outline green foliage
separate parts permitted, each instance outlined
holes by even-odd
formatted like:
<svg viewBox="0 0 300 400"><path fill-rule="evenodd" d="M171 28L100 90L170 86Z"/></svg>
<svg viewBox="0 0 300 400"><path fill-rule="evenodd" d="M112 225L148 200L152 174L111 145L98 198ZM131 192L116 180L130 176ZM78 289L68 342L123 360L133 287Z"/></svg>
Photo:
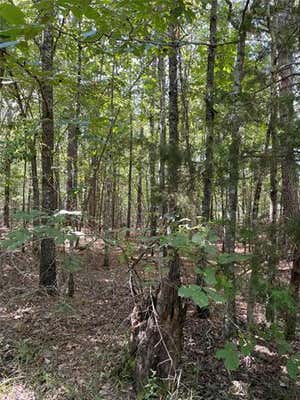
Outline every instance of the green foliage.
<svg viewBox="0 0 300 400"><path fill-rule="evenodd" d="M24 228L20 228L9 233L4 240L1 241L0 246L3 249L12 250L10 251L15 250L19 248L28 241L32 239L32 234L28 229Z"/></svg>
<svg viewBox="0 0 300 400"><path fill-rule="evenodd" d="M253 336L243 337L242 335L240 342L241 342L241 346L240 346L242 354L245 356L250 356L252 353L254 349L255 345L256 342L254 337Z"/></svg>
<svg viewBox="0 0 300 400"><path fill-rule="evenodd" d="M225 366L228 371L233 371L238 369L240 363L239 360L239 353L236 346L233 343L227 342L224 347L224 348L218 350L216 354L216 357L223 360Z"/></svg>
<svg viewBox="0 0 300 400"><path fill-rule="evenodd" d="M16 343L16 348L17 356L21 364L27 364L33 361L35 361L34 360L38 353L39 349L35 346L27 339L23 340L20 340L20 341Z"/></svg>
<svg viewBox="0 0 300 400"><path fill-rule="evenodd" d="M71 254L65 254L64 253L62 263L63 261L63 268L67 271L71 273L75 273L79 271L81 267L80 263L80 259L78 257Z"/></svg>
<svg viewBox="0 0 300 400"><path fill-rule="evenodd" d="M247 255L234 253L235 254L223 253L218 256L218 263L222 265L224 265L239 262L245 262L249 260L251 256Z"/></svg>
<svg viewBox="0 0 300 400"><path fill-rule="evenodd" d="M286 365L287 371L289 376L292 380L296 381L299 375L300 371L300 353L297 353L289 358Z"/></svg>
<svg viewBox="0 0 300 400"><path fill-rule="evenodd" d="M135 358L131 355L129 350L127 346L124 346L120 352L120 357L119 362L117 367L111 371L111 376L115 378L116 380L116 384L120 386L132 381L132 379L136 363L136 362Z"/></svg>
<svg viewBox="0 0 300 400"><path fill-rule="evenodd" d="M64 244L66 240L72 241L76 241L76 236L70 232L68 228L65 225L65 216L56 216L46 215L36 210L32 210L30 213L22 212L17 212L14 216L15 221L26 221L28 222L42 218L43 224L35 226L21 227L17 227L13 230L1 241L0 246L1 248L9 250L15 250L19 248L32 240L33 236L37 240L39 240L50 237L54 239L57 244Z"/></svg>
<svg viewBox="0 0 300 400"><path fill-rule="evenodd" d="M158 398L161 390L161 388L159 384L159 380L157 376L156 371L152 370L151 369L151 374L147 383L144 388L143 392L142 393L138 398L140 400L154 400Z"/></svg>
<svg viewBox="0 0 300 400"><path fill-rule="evenodd" d="M280 287L271 288L270 295L270 301L273 307L278 310L284 312L288 311L289 310L291 311L295 309L295 304L294 299L291 292L288 288Z"/></svg>
<svg viewBox="0 0 300 400"><path fill-rule="evenodd" d="M9 24L16 25L20 25L25 23L25 18L23 13L20 8L10 3L5 3L0 5L0 16L4 18Z"/></svg>
<svg viewBox="0 0 300 400"><path fill-rule="evenodd" d="M194 303L200 307L204 307L208 306L209 302L207 294L205 292L200 286L196 285L189 285L187 286L183 286L178 289L178 292L179 296L192 299Z"/></svg>
<svg viewBox="0 0 300 400"><path fill-rule="evenodd" d="M215 286L217 282L216 277L216 273L215 269L210 266L207 266L203 271L204 280L208 285Z"/></svg>

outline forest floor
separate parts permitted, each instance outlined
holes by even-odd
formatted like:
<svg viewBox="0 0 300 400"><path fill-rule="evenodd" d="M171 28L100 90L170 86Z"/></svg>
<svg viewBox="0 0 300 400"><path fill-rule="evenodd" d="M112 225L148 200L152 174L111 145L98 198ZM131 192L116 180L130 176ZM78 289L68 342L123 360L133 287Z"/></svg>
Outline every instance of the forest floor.
<svg viewBox="0 0 300 400"><path fill-rule="evenodd" d="M73 299L64 296L50 297L38 290L38 262L31 255L30 249L24 253L20 251L1 255L0 310L0 400L117 400L134 399L130 374L131 365L128 356L127 346L130 329L130 314L133 304L128 285L128 268L120 263L118 251L111 253L111 265L109 269L103 267L103 250L100 245L80 252L81 268L76 275L76 292ZM216 359L214 352L224 344L222 333L222 311L215 307L209 320L200 320L196 315L194 307L190 304L184 329L185 337L182 370L178 391L169 399L186 400L220 400L224 399L249 400L300 400L300 387L289 379L284 371L282 358L262 341L255 347L255 357L247 357L241 361L241 368L236 372L229 374L224 367L223 362ZM189 266L185 266L185 277L189 277ZM243 308L241 303L239 309L243 314ZM298 349L300 343L293 343ZM157 397L145 397L145 399L154 399Z"/></svg>

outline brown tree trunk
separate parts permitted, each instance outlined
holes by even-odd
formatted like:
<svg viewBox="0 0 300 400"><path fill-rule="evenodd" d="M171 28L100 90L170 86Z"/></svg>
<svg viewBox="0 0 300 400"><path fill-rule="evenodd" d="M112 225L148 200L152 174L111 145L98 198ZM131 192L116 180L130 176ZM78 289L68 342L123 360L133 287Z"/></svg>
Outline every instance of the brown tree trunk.
<svg viewBox="0 0 300 400"><path fill-rule="evenodd" d="M177 290L180 285L180 261L177 249L172 249L169 260L169 273L167 277L163 278L160 286L154 295L148 296L143 304L137 304L132 314L132 330L131 346L136 358L135 380L138 390L143 388L153 370L157 372L158 378L172 378L176 377L178 365L181 357L183 333L184 310ZM175 17L170 30L170 36L173 44L169 56L169 144L171 157L168 158L168 178L169 212L177 218L177 203L176 198L179 182L179 158L178 111L178 83L177 79L178 69L178 49L177 45L178 33L177 21Z"/></svg>
<svg viewBox="0 0 300 400"><path fill-rule="evenodd" d="M137 193L137 213L136 226L139 230L142 226L142 197L143 193L142 180L142 159L140 154L140 156L138 170L138 174ZM144 132L143 128L141 128L140 137L140 144L142 144L144 136ZM141 150L140 148L140 152L142 153Z"/></svg>
<svg viewBox="0 0 300 400"><path fill-rule="evenodd" d="M186 151L185 159L186 163L189 173L189 180L188 191L189 195L193 196L195 189L195 168L192 157L192 149L190 141L190 122L189 97L188 88L189 72L188 74L189 67L183 72L183 63L182 58L179 51L179 69L181 102L182 106L182 127L185 144L185 153Z"/></svg>
<svg viewBox="0 0 300 400"><path fill-rule="evenodd" d="M161 215L163 218L167 211L166 192L165 194L166 186L165 188L166 180L166 125L166 82L165 63L164 56L160 55L158 63L158 69L160 89L160 133L159 154L160 158L159 179L159 183L161 199Z"/></svg>
<svg viewBox="0 0 300 400"><path fill-rule="evenodd" d="M210 220L211 216L210 210L211 210L212 189L214 170L213 172L214 153L213 155L214 147L214 119L215 115L214 106L214 76L216 49L217 18L218 0L212 0L211 4L210 19L210 45L208 49L206 80L206 95L205 99L206 105L206 148L205 163L203 177L203 189L202 212L203 217L206 222Z"/></svg>
<svg viewBox="0 0 300 400"><path fill-rule="evenodd" d="M103 228L105 241L104 246L104 257L103 266L107 268L109 267L109 246L108 242L110 239L110 232L109 232L111 228L110 223L111 225L111 205L112 189L111 172L111 168L108 168L108 173L106 178L105 193L104 208L104 212L103 221L104 219Z"/></svg>
<svg viewBox="0 0 300 400"><path fill-rule="evenodd" d="M42 37L42 41L40 49L41 53L41 58L42 70L45 77L41 81L42 125L41 154L42 168L42 211L50 216L56 208L56 196L54 183L53 168L54 132L53 105L53 88L51 78L53 71L53 27L49 23L44 29ZM41 240L40 265L40 285L46 288L49 294L56 294L56 248L54 238L50 237Z"/></svg>
<svg viewBox="0 0 300 400"><path fill-rule="evenodd" d="M150 128L151 142L149 146L149 156L150 178L150 235L155 237L157 228L157 207L156 203L157 195L157 191L155 171L156 157L156 147L154 131L155 130L154 123L154 119L153 115L150 115Z"/></svg>
<svg viewBox="0 0 300 400"><path fill-rule="evenodd" d="M206 105L206 148L205 163L203 177L203 189L202 212L202 217L207 224L211 218L212 192L213 177L214 173L213 169L214 153L214 118L215 114L214 107L214 77L216 45L217 21L217 10L218 4L217 0L212 0L211 4L210 19L210 40L209 38L210 45L208 49L207 61L206 84L206 95L205 99ZM200 318L207 318L209 315L209 308L201 308L197 307L198 314ZM201 276L198 273L196 281L197 285L203 286L204 282ZM206 263L203 255L200 255L201 259L202 265Z"/></svg>
<svg viewBox="0 0 300 400"><path fill-rule="evenodd" d="M133 120L132 109L130 112L130 123L129 121L130 127L129 148L129 156L128 177L128 183L127 204L127 219L126 228L127 226L126 237L128 238L130 237L131 221L132 198L132 183L133 161Z"/></svg>
<svg viewBox="0 0 300 400"><path fill-rule="evenodd" d="M295 222L300 220L300 211L298 194L299 186L299 178L294 150L295 146L295 118L293 84L293 49L295 38L290 33L290 27L294 20L294 10L295 2L292 0L276 0L277 12L274 18L275 28L277 28L277 34L278 74L280 79L279 88L279 125L281 132L279 139L281 151L282 198L284 219L289 239L289 246L291 254L292 268L290 282L290 289L294 299L295 304L293 309L287 310L286 331L286 336L289 340L295 335L297 320L297 311L299 300L300 276L300 244L297 236Z"/></svg>
<svg viewBox="0 0 300 400"><path fill-rule="evenodd" d="M77 47L77 71L76 94L76 100L74 117L77 122L69 124L68 131L67 160L67 172L66 191L67 195L66 206L68 211L75 211L77 208L77 196L78 174L78 169L77 165L78 161L78 139L80 132L78 121L80 117L80 105L82 65L82 46L80 40L78 40ZM68 281L68 296L73 298L75 290L75 284L73 272L69 272ZM70 240L70 255L72 255L74 250L74 244L72 240ZM76 224L71 216L68 220L70 225L75 228ZM78 29L78 34L80 37L81 31L81 26L79 22Z"/></svg>
<svg viewBox="0 0 300 400"><path fill-rule="evenodd" d="M10 195L11 167L11 160L9 156L7 154L5 161L5 166L4 164L5 169L5 173L4 192L4 199L3 216L4 227L10 228Z"/></svg>
<svg viewBox="0 0 300 400"><path fill-rule="evenodd" d="M239 111L242 106L241 98L242 90L242 85L244 73L245 47L247 32L247 28L251 15L248 9L249 2L247 2L242 14L242 18L238 28L238 39L236 56L233 74L234 81L231 94L232 104L228 117L231 129L231 142L229 148L229 168L228 191L228 215L225 227L224 248L226 252L231 254L235 253L236 232L238 205L238 195L239 173L240 160L241 132L242 123ZM236 308L235 299L235 292L236 288L234 268L234 263L228 263L225 267L225 273L232 285L232 292L227 300L224 318L224 332L225 336L230 337L235 331ZM255 2L251 5L254 7Z"/></svg>

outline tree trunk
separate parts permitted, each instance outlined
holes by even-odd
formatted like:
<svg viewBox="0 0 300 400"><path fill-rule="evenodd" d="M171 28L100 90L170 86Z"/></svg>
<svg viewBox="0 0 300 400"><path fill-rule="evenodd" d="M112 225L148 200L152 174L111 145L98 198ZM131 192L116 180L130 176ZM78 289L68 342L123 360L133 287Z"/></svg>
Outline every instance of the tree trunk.
<svg viewBox="0 0 300 400"><path fill-rule="evenodd" d="M4 199L3 216L4 227L10 228L10 195L11 167L11 160L9 156L10 155L7 155L5 161L5 166L4 164L5 169L5 173L4 192Z"/></svg>
<svg viewBox="0 0 300 400"><path fill-rule="evenodd" d="M158 66L159 79L160 89L160 133L159 154L160 158L159 179L159 183L161 199L161 215L163 219L167 211L167 206L165 189L166 179L166 83L165 62L164 58L161 54L159 57Z"/></svg>
<svg viewBox="0 0 300 400"><path fill-rule="evenodd" d="M294 299L295 305L293 309L287 310L286 331L286 336L289 340L295 335L297 320L297 311L299 299L300 277L300 245L296 232L297 228L295 224L299 223L300 219L300 213L298 193L299 187L299 179L294 150L295 146L295 118L293 84L293 49L295 37L289 33L289 28L293 22L294 18L294 0L277 0L277 12L274 20L277 31L277 36L278 72L280 80L279 87L279 124L281 132L279 137L281 152L282 197L284 219L289 239L289 245L291 253L292 267L290 282L290 289Z"/></svg>
<svg viewBox="0 0 300 400"><path fill-rule="evenodd" d="M173 248L169 261L169 273L167 277L163 278L161 284L154 295L150 294L142 304L137 304L132 314L132 329L131 346L136 358L135 380L138 390L143 388L153 370L157 372L158 378L168 378L172 379L176 377L178 365L181 357L183 333L184 310L177 290L180 285L180 260L177 251ZM177 23L173 22L169 33L173 44L169 56L169 138L170 156L168 160L168 177L169 211L177 218L177 208L176 195L178 191L179 177L179 157L178 116L178 90L177 86L178 60L178 49L177 45L178 33Z"/></svg>
<svg viewBox="0 0 300 400"><path fill-rule="evenodd" d="M41 50L41 59L42 69L44 76L41 83L42 121L41 159L42 163L42 211L50 216L56 208L56 196L54 183L53 168L54 132L53 107L53 88L51 78L53 71L53 29L51 23L44 28L42 37ZM57 283L56 280L56 250L54 238L50 237L41 240L40 265L40 285L46 288L49 294L55 294Z"/></svg>
<svg viewBox="0 0 300 400"><path fill-rule="evenodd" d="M77 120L80 118L81 102L80 95L81 97L82 51L82 46L80 41L78 38L77 47L77 66L76 97L75 112L74 116L76 121L77 122L69 124L68 131L67 160L67 180L66 184L67 200L66 202L67 210L71 211L75 211L78 205L77 202L78 169L78 138L80 134L80 126ZM68 280L68 296L73 297L75 290L75 283L73 274L70 270ZM70 241L70 255L72 255L74 251L74 245L73 241ZM74 229L77 225L71 217L69 219L69 223ZM79 21L78 26L78 35L80 38L81 32L81 25Z"/></svg>
<svg viewBox="0 0 300 400"><path fill-rule="evenodd" d="M137 212L136 227L137 229L141 229L142 225L142 197L143 193L142 182L142 159L140 154L138 173L137 193ZM144 132L143 128L141 128L140 137L140 144L142 144L144 137ZM140 152L142 153L141 150L140 148Z"/></svg>
<svg viewBox="0 0 300 400"><path fill-rule="evenodd" d="M229 148L229 169L228 192L228 206L227 219L225 225L225 230L224 245L225 253L235 254L236 229L238 205L238 193L241 135L242 122L241 120L240 109L242 106L241 100L242 88L242 84L244 73L245 49L246 35L246 22L248 2L243 12L242 20L239 27L238 36L237 50L233 74L234 79L232 91L231 95L232 101L231 109L228 116L228 121L231 128L231 142ZM224 333L226 337L230 337L235 331L236 308L235 303L235 294L236 286L235 282L234 263L228 263L225 267L225 273L232 285L232 289L226 304L224 319Z"/></svg>
<svg viewBox="0 0 300 400"><path fill-rule="evenodd" d="M188 82L189 78L188 71L183 71L182 58L179 52L179 67L180 87L182 110L182 127L186 150L185 148L186 153L185 158L186 164L188 168L189 174L189 180L188 191L189 195L194 195L195 187L195 167L193 163L192 154L192 149L190 141L190 121L189 114L190 116L189 103Z"/></svg>
<svg viewBox="0 0 300 400"><path fill-rule="evenodd" d="M212 188L214 170L213 169L214 153L213 155L214 147L214 118L215 114L214 107L214 77L216 44L217 22L217 10L218 4L217 0L212 0L211 4L210 19L210 37L209 41L210 45L208 49L207 61L206 84L206 94L205 98L206 106L206 151L203 178L203 189L202 212L202 217L207 224L211 218ZM200 318L207 318L209 315L209 311L208 307L202 308L197 307L198 314ZM204 281L198 273L196 281L197 285L202 286L204 285ZM201 255L202 268L206 263L205 258Z"/></svg>
<svg viewBox="0 0 300 400"><path fill-rule="evenodd" d="M157 195L156 178L155 174L156 152L156 148L154 130L155 130L154 125L154 119L153 115L150 115L150 128L151 142L149 146L149 156L150 178L150 233L151 237L156 236L157 224L157 207L156 203Z"/></svg>
<svg viewBox="0 0 300 400"><path fill-rule="evenodd" d="M111 168L108 168L108 173L106 178L106 182L104 206L104 215L103 217L104 221L103 228L105 241L104 246L104 257L103 266L107 268L109 267L109 246L108 242L110 238L110 234L109 231L111 228L110 223L111 225L111 203L112 191L111 172Z"/></svg>
<svg viewBox="0 0 300 400"><path fill-rule="evenodd" d="M211 211L212 188L214 171L213 172L214 154L213 155L214 147L214 119L215 115L214 106L214 76L216 49L217 18L217 10L218 4L217 0L212 0L211 4L210 25L210 45L208 49L206 80L206 95L205 99L206 107L206 146L205 163L203 177L203 189L202 212L203 219L207 222L210 220L211 216L210 209Z"/></svg>
<svg viewBox="0 0 300 400"><path fill-rule="evenodd" d="M133 159L133 120L132 109L130 112L130 123L129 121L130 127L129 148L129 156L128 177L128 183L127 204L127 221L126 228L127 226L126 237L128 238L130 237L131 221L132 196L132 181Z"/></svg>

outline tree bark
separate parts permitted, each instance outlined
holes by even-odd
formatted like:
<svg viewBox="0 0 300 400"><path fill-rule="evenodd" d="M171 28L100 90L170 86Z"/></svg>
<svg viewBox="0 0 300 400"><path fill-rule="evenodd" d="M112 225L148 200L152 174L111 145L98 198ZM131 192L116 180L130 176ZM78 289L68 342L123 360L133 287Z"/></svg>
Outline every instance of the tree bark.
<svg viewBox="0 0 300 400"><path fill-rule="evenodd" d="M295 123L294 94L292 89L293 81L293 52L294 42L296 38L291 35L289 28L293 22L294 18L294 10L295 2L292 0L277 0L276 5L276 13L274 21L277 31L278 74L280 79L279 88L279 125L281 132L279 139L281 151L282 198L283 208L283 214L287 232L289 237L289 245L291 253L292 267L290 282L290 288L295 303L293 309L287 311L286 328L286 337L289 339L293 338L295 334L297 321L297 311L299 300L300 276L300 244L297 238L295 222L300 220L300 211L298 194L299 186L299 179L295 157L294 149L295 145Z"/></svg>
<svg viewBox="0 0 300 400"><path fill-rule="evenodd" d="M154 123L154 118L151 113L149 121L150 129L151 141L149 145L149 156L150 178L150 234L152 237L156 235L157 227L157 189L155 172L156 154L156 148L154 130L155 130Z"/></svg>
<svg viewBox="0 0 300 400"><path fill-rule="evenodd" d="M136 304L132 314L132 329L131 346L136 358L135 380L138 390L142 389L150 376L151 370L156 371L158 378L172 378L176 377L178 365L181 357L183 334L184 310L181 299L178 295L178 288L180 284L180 260L176 248L170 254L168 276L162 279L161 284L155 294L150 294L142 304ZM171 24L170 35L172 43L169 56L169 141L170 152L168 159L168 178L169 212L172 213L174 219L178 217L177 210L176 196L179 184L179 157L178 112L178 83L177 79L178 69L178 28L177 21ZM175 230L175 222L172 229Z"/></svg>
<svg viewBox="0 0 300 400"><path fill-rule="evenodd" d="M69 124L68 131L67 158L67 172L66 191L67 195L66 206L68 211L75 211L77 208L77 196L78 174L78 139L80 132L80 128L78 120L80 117L81 103L80 105L82 64L82 47L79 37L77 43L77 69L76 94L75 115L74 113L75 122ZM75 290L75 284L73 272L69 272L68 283L68 296L73 298ZM71 216L68 220L69 224L75 228L76 224ZM70 240L70 255L73 255L74 243ZM79 22L78 27L78 35L80 38L81 30L81 26Z"/></svg>
<svg viewBox="0 0 300 400"><path fill-rule="evenodd" d="M214 87L215 75L214 71L215 67L216 47L217 39L216 40L217 26L217 14L218 0L212 0L211 4L210 21L210 37L209 41L210 45L208 49L206 80L206 94L205 98L206 108L206 140L205 163L203 177L203 189L202 212L202 216L207 223L211 217L212 188L214 171L213 172L214 154L214 119L215 115L214 106Z"/></svg>
<svg viewBox="0 0 300 400"><path fill-rule="evenodd" d="M215 115L214 106L214 76L216 49L217 17L218 0L212 0L211 4L210 19L210 36L209 41L210 45L208 49L206 79L206 94L205 98L206 106L206 142L205 161L203 177L203 189L202 212L202 217L207 224L211 218L212 192L213 177L214 173L213 169L214 155L214 119ZM199 318L209 318L209 307L201 308L197 305L197 310ZM197 285L202 286L204 285L204 281L198 273L196 280ZM207 263L202 253L200 257L201 258L202 268Z"/></svg>
<svg viewBox="0 0 300 400"><path fill-rule="evenodd" d="M181 102L182 108L182 126L183 134L185 142L185 158L186 164L188 168L189 174L189 182L188 189L189 195L193 196L195 189L195 168L192 157L192 147L190 141L190 118L188 84L189 77L188 74L188 70L183 72L183 64L182 57L179 51L179 69Z"/></svg>
<svg viewBox="0 0 300 400"><path fill-rule="evenodd" d="M228 191L228 203L227 216L225 226L224 246L225 252L231 254L235 253L236 231L238 204L238 192L240 157L241 135L242 122L240 112L242 105L241 99L243 78L244 74L245 47L247 32L247 27L246 20L248 23L250 14L248 10L249 1L247 2L243 12L241 21L239 26L238 33L236 56L233 74L234 81L231 96L232 105L228 117L228 121L231 127L231 142L229 148L229 168ZM235 331L236 310L235 299L236 284L235 282L234 263L228 263L225 268L225 273L232 285L232 289L227 300L224 318L224 333L226 337L230 337Z"/></svg>
<svg viewBox="0 0 300 400"><path fill-rule="evenodd" d="M129 123L130 127L129 148L129 156L128 177L128 183L127 204L127 221L126 228L127 226L126 237L128 238L130 237L131 221L132 198L132 183L133 161L133 120L132 109L130 112L130 119Z"/></svg>
<svg viewBox="0 0 300 400"><path fill-rule="evenodd" d="M11 176L11 159L9 155L6 155L5 164L4 163L5 171L4 194L3 220L4 224L7 228L10 228L10 186Z"/></svg>
<svg viewBox="0 0 300 400"><path fill-rule="evenodd" d="M164 57L160 54L158 64L158 69L160 89L160 132L159 155L160 159L159 178L159 183L161 198L161 215L163 219L167 211L166 192L166 155L166 83L165 62Z"/></svg>
<svg viewBox="0 0 300 400"><path fill-rule="evenodd" d="M138 174L137 193L137 212L136 227L137 229L141 229L142 225L142 200L143 190L142 183L143 185L142 178L142 158L140 154L140 156L138 170ZM140 135L140 144L142 144L144 137L144 132L143 128L141 128Z"/></svg>
<svg viewBox="0 0 300 400"><path fill-rule="evenodd" d="M42 169L42 211L50 216L56 208L56 195L54 183L53 168L54 132L53 105L53 87L50 79L53 73L53 28L51 23L44 28L40 50L41 54L41 59L42 69L44 76L41 82L41 87L42 119L41 123L42 127L41 153ZM57 283L56 280L56 248L54 238L50 237L41 240L40 265L40 285L46 288L49 294L55 294Z"/></svg>

